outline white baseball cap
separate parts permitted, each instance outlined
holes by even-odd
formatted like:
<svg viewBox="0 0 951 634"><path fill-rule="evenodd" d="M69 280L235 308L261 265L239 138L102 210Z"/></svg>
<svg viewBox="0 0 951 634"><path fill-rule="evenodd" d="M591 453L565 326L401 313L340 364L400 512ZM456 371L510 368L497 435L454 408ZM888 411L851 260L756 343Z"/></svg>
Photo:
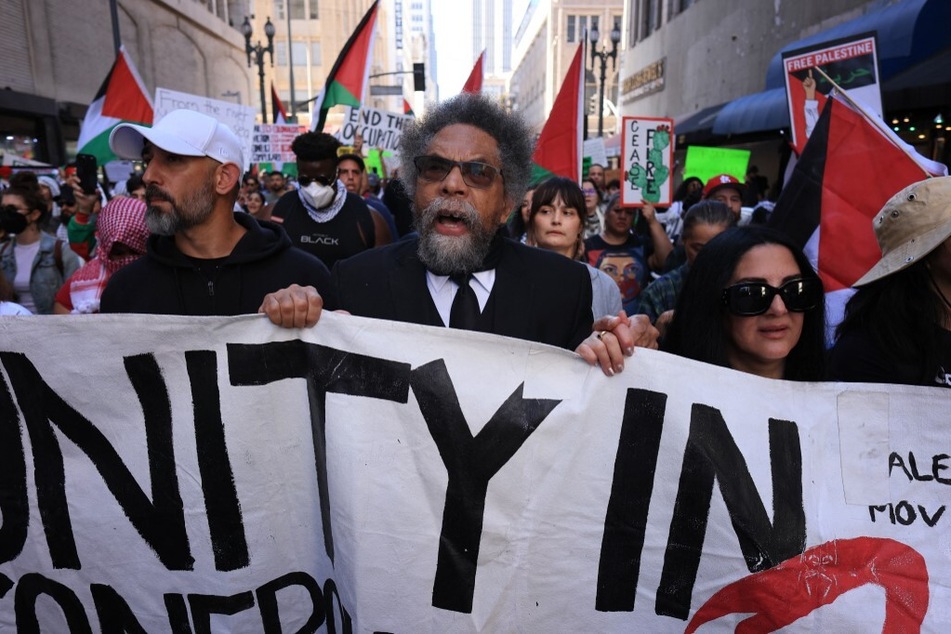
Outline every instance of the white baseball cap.
<svg viewBox="0 0 951 634"><path fill-rule="evenodd" d="M184 156L206 156L221 163L234 163L243 171L244 167L243 150L243 143L228 126L214 118L192 110L180 109L171 111L152 127L127 123L118 124L110 134L109 142L111 150L120 158L137 160L141 158L145 140L167 152Z"/></svg>

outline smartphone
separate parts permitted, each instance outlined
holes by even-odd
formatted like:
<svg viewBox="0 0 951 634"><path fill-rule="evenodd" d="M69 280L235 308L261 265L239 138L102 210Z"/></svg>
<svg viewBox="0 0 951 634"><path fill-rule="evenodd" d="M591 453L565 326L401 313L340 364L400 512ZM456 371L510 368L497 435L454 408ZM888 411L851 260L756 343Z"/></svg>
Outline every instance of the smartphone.
<svg viewBox="0 0 951 634"><path fill-rule="evenodd" d="M77 154L76 161L77 175L80 181L80 185L84 193L88 195L95 194L98 182L97 161L95 156L87 154Z"/></svg>

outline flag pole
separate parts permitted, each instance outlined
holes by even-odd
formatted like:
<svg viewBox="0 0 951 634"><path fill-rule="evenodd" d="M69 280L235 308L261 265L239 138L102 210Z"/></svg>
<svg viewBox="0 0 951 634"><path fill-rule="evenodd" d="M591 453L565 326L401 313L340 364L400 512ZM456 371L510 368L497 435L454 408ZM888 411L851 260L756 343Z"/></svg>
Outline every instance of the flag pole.
<svg viewBox="0 0 951 634"><path fill-rule="evenodd" d="M820 74L847 103L851 107L859 112L873 125L896 147L912 160L912 161L927 177L931 178L932 174L919 164L918 160L909 152L908 148L902 144L896 143L891 130L884 127L884 122L880 118L869 112L858 102L851 98L845 90L840 86L825 72L818 66L814 66L813 69Z"/></svg>

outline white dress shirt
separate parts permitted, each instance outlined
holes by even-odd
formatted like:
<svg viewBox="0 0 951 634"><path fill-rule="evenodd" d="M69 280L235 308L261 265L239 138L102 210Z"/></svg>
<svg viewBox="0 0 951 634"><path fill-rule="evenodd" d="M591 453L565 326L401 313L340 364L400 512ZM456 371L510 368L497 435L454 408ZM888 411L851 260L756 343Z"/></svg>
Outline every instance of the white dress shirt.
<svg viewBox="0 0 951 634"><path fill-rule="evenodd" d="M459 286L450 280L449 276L435 274L427 270L427 287L432 297L444 325L449 326L451 307ZM480 311L484 310L493 287L496 275L496 270L493 269L474 273L470 281L470 286L475 293L479 303Z"/></svg>

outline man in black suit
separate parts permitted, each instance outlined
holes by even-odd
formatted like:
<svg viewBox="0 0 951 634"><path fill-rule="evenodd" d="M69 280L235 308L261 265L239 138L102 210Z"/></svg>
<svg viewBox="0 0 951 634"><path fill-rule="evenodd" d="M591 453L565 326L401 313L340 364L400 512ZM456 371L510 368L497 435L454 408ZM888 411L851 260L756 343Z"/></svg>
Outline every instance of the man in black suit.
<svg viewBox="0 0 951 634"><path fill-rule="evenodd" d="M633 353L634 344L655 348L657 332L647 320L622 314L592 320L590 276L584 266L561 256L504 239L500 230L516 201L520 200L531 176L532 132L520 118L480 95L464 94L431 108L425 119L404 130L400 141L401 178L413 203L416 238L365 252L336 264L332 274L341 309L357 315L439 326L443 325L511 336L574 350L610 375L623 370L623 357ZM298 288L267 297L263 306L265 312L294 321L316 293Z"/></svg>

